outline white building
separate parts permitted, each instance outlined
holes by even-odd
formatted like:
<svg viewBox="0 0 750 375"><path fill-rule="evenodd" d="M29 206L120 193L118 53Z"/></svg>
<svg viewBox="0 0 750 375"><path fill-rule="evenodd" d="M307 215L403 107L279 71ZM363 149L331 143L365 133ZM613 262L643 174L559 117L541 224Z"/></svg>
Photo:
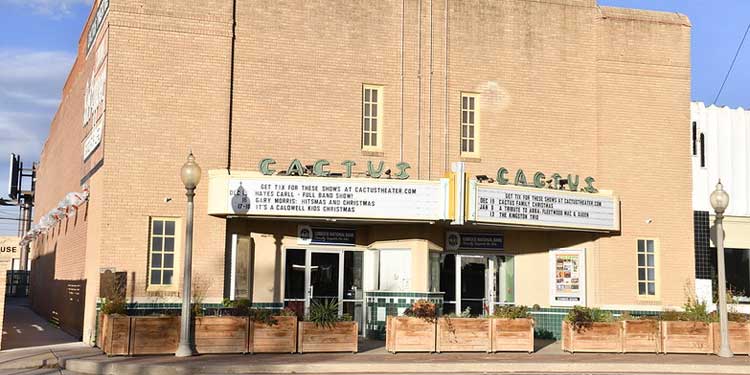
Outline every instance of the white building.
<svg viewBox="0 0 750 375"><path fill-rule="evenodd" d="M737 311L750 311L750 237L750 112L741 108L733 109L726 107L706 106L701 102L693 102L691 106L693 194L693 200L695 227L696 275L696 289L699 296L708 300L712 292L712 279L715 274L716 254L713 232L714 216L709 197L719 179L730 196L730 203L725 215L724 225L725 231L725 263L727 267L727 281L735 296L738 303L734 306Z"/></svg>

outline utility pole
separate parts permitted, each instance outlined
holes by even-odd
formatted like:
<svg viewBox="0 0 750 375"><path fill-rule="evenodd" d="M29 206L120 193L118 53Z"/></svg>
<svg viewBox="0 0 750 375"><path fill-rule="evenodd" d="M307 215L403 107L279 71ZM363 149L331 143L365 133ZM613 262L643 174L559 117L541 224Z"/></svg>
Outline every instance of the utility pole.
<svg viewBox="0 0 750 375"><path fill-rule="evenodd" d="M24 169L19 155L14 154L10 154L10 177L8 194L12 201L2 201L3 205L14 205L20 207L21 232L19 236L23 236L30 231L32 222L32 212L34 203L37 164L33 163L30 169ZM26 243L21 249L20 262L19 266L20 272L16 292L16 296L25 296L28 283L28 262L30 250L30 244ZM28 190L23 189L24 178L28 179Z"/></svg>

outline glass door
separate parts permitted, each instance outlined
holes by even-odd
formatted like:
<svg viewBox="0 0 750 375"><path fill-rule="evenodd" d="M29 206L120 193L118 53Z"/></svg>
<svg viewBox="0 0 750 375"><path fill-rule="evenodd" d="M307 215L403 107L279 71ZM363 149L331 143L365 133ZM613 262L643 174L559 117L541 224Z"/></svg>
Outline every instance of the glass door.
<svg viewBox="0 0 750 375"><path fill-rule="evenodd" d="M308 312L311 305L316 302L323 303L332 301L337 302L342 302L343 280L341 273L343 271L341 263L343 261L340 251L327 252L319 251L310 251L308 254L309 258L308 265L307 292L306 311ZM339 304L339 314L342 314L342 304Z"/></svg>
<svg viewBox="0 0 750 375"><path fill-rule="evenodd" d="M460 255L460 291L459 306L461 313L468 310L471 315L482 315L485 311L488 300L488 287L493 284L488 282L488 273L489 269L488 264L488 258L485 256L474 256Z"/></svg>

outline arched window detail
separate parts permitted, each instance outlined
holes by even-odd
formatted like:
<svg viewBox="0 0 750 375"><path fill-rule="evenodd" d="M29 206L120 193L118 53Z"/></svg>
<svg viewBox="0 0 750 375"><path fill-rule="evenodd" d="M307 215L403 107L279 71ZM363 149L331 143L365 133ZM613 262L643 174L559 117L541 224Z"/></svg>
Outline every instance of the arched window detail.
<svg viewBox="0 0 750 375"><path fill-rule="evenodd" d="M705 138L703 133L701 133L699 137L700 147L700 163L701 167L705 167L706 166L705 153Z"/></svg>
<svg viewBox="0 0 750 375"><path fill-rule="evenodd" d="M692 154L693 156L697 155L697 144L696 146L697 140L697 124L694 120L694 122L692 122Z"/></svg>

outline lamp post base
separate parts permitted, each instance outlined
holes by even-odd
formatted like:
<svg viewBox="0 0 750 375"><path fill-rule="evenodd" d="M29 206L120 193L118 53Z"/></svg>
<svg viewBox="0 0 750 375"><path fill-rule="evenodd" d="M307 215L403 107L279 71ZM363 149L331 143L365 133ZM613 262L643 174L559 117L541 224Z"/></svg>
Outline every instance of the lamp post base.
<svg viewBox="0 0 750 375"><path fill-rule="evenodd" d="M719 357L728 358L732 357L734 356L732 351L729 348L722 345L719 350L717 354Z"/></svg>
<svg viewBox="0 0 750 375"><path fill-rule="evenodd" d="M194 352L189 344L185 343L180 343L176 352L175 351L175 356L178 357L186 357L193 356Z"/></svg>

